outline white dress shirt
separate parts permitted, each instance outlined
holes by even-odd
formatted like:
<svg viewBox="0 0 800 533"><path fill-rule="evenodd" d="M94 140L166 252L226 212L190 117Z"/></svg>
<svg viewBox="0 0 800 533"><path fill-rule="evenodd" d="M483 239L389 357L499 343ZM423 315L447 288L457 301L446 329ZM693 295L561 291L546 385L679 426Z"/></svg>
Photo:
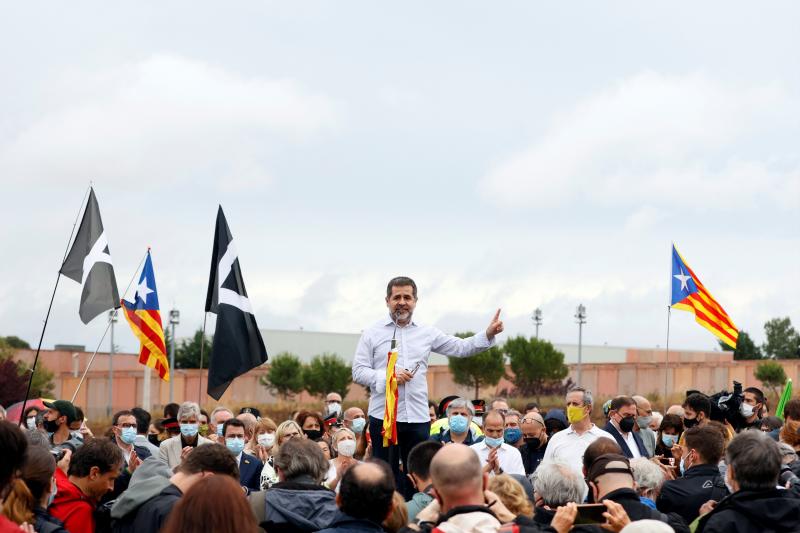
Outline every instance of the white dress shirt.
<svg viewBox="0 0 800 533"><path fill-rule="evenodd" d="M583 456L587 447L600 437L604 437L616 442L612 435L592 424L591 428L587 431L580 435L576 433L571 425L567 428L556 433L548 439L547 447L541 464L551 461L557 460L569 464L583 478Z"/></svg>
<svg viewBox="0 0 800 533"><path fill-rule="evenodd" d="M397 367L410 370L419 362L420 366L413 378L407 383L398 385L397 422L421 423L430 421L428 403L428 390L426 376L429 356L431 352L453 357L468 357L484 351L495 344L494 339L489 341L484 330L471 338L463 339L445 334L435 327L418 325L412 321L409 325L397 328L396 336L398 355ZM370 388L371 394L368 412L369 416L383 420L385 407L386 369L395 324L389 316L364 331L359 341L353 361L352 374L354 382Z"/></svg>
<svg viewBox="0 0 800 533"><path fill-rule="evenodd" d="M497 452L498 461L503 472L507 474L516 474L525 475L525 471L520 452L517 448L503 442ZM489 454L492 448L486 445L485 440L470 446L477 454L480 460L482 467L486 465Z"/></svg>

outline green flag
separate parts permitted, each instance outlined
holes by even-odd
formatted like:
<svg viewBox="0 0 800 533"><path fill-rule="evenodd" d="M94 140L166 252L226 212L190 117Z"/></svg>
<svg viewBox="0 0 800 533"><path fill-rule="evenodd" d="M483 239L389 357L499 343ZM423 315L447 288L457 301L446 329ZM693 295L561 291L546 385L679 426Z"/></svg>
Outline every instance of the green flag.
<svg viewBox="0 0 800 533"><path fill-rule="evenodd" d="M787 402L791 399L792 393L792 380L790 377L787 381L775 412L775 415L784 420L784 408Z"/></svg>

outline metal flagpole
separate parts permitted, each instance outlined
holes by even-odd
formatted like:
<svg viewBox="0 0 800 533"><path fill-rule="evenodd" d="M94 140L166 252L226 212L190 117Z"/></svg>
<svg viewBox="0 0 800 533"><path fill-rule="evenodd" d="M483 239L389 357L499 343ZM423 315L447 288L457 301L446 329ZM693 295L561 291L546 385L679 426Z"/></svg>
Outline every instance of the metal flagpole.
<svg viewBox="0 0 800 533"><path fill-rule="evenodd" d="M666 414L668 407L668 375L669 353L670 320L671 316L671 306L668 306L668 315L667 328L666 347L665 364L664 371L665 369L664 392L664 414Z"/></svg>
<svg viewBox="0 0 800 533"><path fill-rule="evenodd" d="M206 323L208 312L204 312L204 318L202 335L201 342L200 365L199 379L198 390L198 404L201 404L202 398L202 384L203 366L203 362L205 339Z"/></svg>
<svg viewBox="0 0 800 533"><path fill-rule="evenodd" d="M70 401L74 403L78 393L94 360L105 337L108 332L113 320L109 320L102 336L95 350L92 355L82 376ZM133 275L122 296L123 300L124 299L136 277L136 276L147 256L147 251L142 258ZM119 308L112 309L112 317L116 317Z"/></svg>
<svg viewBox="0 0 800 533"><path fill-rule="evenodd" d="M23 419L25 413L27 401L30 395L33 377L36 369L43 339L51 311L61 274L58 270L57 277L46 314L36 352L33 364L31 368L25 398L20 412L19 425L22 425ZM74 222L62 260L62 267L69 252L69 248L84 204L91 188L91 182L85 193Z"/></svg>

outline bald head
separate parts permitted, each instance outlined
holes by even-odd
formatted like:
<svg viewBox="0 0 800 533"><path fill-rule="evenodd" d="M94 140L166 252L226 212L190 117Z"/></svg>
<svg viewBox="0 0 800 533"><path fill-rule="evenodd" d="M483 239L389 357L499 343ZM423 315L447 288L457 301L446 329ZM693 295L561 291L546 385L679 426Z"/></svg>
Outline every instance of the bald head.
<svg viewBox="0 0 800 533"><path fill-rule="evenodd" d="M637 408L641 411L652 412L652 408L651 404L649 400L643 396L635 395L631 397L637 403Z"/></svg>
<svg viewBox="0 0 800 533"><path fill-rule="evenodd" d="M430 470L432 482L443 503L443 511L457 505L464 505L464 501L475 500L477 505L483 503L483 488L484 482L481 464L477 454L470 447L460 444L448 444L435 454L431 462Z"/></svg>

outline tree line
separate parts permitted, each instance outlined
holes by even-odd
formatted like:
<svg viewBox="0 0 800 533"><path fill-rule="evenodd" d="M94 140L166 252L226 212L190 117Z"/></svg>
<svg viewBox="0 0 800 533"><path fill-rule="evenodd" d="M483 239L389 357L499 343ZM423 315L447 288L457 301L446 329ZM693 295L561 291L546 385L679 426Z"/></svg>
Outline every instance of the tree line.
<svg viewBox="0 0 800 533"><path fill-rule="evenodd" d="M734 360L775 359L793 359L800 358L800 336L793 326L789 317L769 319L764 325L765 342L758 346L746 331L740 329L736 348L734 349L722 342L718 343L724 351L733 351Z"/></svg>

